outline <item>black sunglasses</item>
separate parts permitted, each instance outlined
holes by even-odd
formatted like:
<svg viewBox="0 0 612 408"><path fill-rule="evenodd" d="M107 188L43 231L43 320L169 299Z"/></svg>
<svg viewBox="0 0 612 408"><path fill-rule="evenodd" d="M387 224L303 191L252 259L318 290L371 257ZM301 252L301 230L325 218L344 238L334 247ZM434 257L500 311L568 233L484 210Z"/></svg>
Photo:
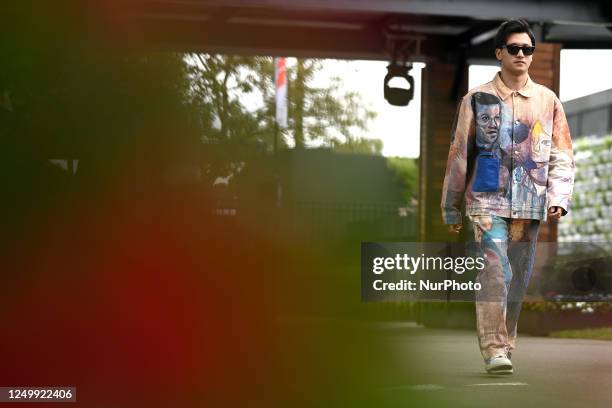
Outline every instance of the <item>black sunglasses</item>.
<svg viewBox="0 0 612 408"><path fill-rule="evenodd" d="M522 51L525 56L529 56L533 54L535 47L533 46L522 46L512 44L508 45L504 45L500 48L506 48L510 55L518 55L518 52L522 50Z"/></svg>

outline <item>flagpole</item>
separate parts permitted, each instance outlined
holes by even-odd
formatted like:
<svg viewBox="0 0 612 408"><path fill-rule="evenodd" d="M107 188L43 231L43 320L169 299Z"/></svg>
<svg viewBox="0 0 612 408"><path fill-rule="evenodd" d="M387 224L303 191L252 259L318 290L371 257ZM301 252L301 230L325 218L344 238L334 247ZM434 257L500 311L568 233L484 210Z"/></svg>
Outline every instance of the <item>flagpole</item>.
<svg viewBox="0 0 612 408"><path fill-rule="evenodd" d="M274 149L274 153L275 157L278 151L278 146L279 128L278 124L275 120L274 122L274 145L273 143Z"/></svg>
<svg viewBox="0 0 612 408"><path fill-rule="evenodd" d="M279 146L280 128L287 128L287 86L286 61L284 57L274 58L275 105L274 136L274 175L276 186L276 207L280 209L282 200L282 186L279 171L278 144Z"/></svg>

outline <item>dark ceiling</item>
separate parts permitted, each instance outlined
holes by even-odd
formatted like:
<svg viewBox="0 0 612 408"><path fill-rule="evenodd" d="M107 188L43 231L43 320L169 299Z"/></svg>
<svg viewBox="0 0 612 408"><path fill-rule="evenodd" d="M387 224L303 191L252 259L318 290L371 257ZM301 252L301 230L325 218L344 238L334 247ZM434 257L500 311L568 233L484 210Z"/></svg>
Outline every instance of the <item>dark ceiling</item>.
<svg viewBox="0 0 612 408"><path fill-rule="evenodd" d="M411 60L455 60L459 52L464 58L492 58L492 38L499 23L510 18L526 18L532 23L538 41L559 42L566 48L612 48L612 32L608 29L612 7L605 2L591 1L506 1L472 0L319 0L298 1L277 0L137 0L115 4L114 14L132 31L156 46L167 49L230 53L342 58L353 59L389 59L391 39L406 41ZM417 37L420 45L419 50L415 46Z"/></svg>

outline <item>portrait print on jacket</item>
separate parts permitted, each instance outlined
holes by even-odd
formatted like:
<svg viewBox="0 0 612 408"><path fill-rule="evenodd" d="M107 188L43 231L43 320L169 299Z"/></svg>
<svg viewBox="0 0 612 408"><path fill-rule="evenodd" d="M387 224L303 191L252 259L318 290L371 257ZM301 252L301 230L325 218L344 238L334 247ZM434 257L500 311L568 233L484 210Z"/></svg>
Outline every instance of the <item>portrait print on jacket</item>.
<svg viewBox="0 0 612 408"><path fill-rule="evenodd" d="M465 196L467 214L474 215L491 213L501 216L545 220L548 200L564 208L568 206L571 194L574 166L569 130L560 102L554 93L530 80L524 88L516 92L510 90L496 74L492 81L472 89L463 99L458 109L447 164L447 175L443 189L443 214L449 223L461 220L460 207L461 199ZM467 163L472 155L476 158L474 168L468 173ZM522 96L525 100L520 104L515 100Z"/></svg>

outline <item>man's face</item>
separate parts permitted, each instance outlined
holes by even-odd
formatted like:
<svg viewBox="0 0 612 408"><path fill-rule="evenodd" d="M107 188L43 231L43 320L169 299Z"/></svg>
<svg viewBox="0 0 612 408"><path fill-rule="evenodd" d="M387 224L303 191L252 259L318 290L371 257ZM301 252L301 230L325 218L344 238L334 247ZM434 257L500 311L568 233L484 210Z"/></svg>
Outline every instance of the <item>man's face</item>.
<svg viewBox="0 0 612 408"><path fill-rule="evenodd" d="M533 160L537 163L543 163L548 162L552 143L552 137L545 131L544 126L539 122L541 121L536 121L531 131L531 155Z"/></svg>
<svg viewBox="0 0 612 408"><path fill-rule="evenodd" d="M500 104L481 104L476 102L476 111L477 136L480 142L488 147L490 147L497 139L499 134L500 118Z"/></svg>
<svg viewBox="0 0 612 408"><path fill-rule="evenodd" d="M510 72L516 75L519 75L528 72L532 59L533 55L527 56L524 55L522 50L516 55L511 55L506 48L503 49L499 48L495 50L496 57L501 63L502 69ZM506 40L506 45L532 46L531 39L527 33L511 33Z"/></svg>

